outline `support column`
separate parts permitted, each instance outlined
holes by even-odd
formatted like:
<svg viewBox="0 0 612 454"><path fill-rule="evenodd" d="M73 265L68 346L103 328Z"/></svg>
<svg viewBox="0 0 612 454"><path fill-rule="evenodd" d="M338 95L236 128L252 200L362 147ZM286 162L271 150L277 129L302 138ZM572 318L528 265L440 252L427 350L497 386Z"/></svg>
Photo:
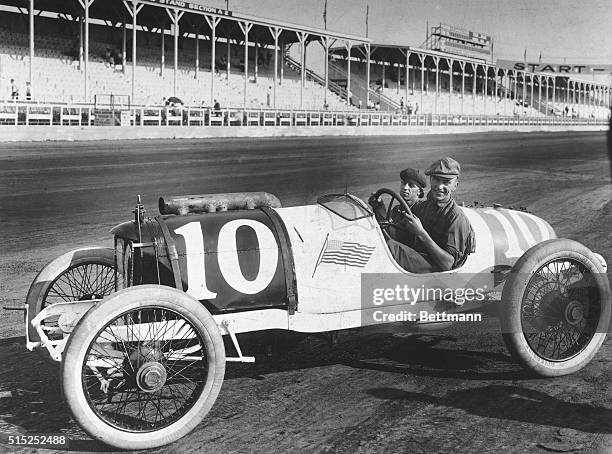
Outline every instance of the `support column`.
<svg viewBox="0 0 612 454"><path fill-rule="evenodd" d="M552 94L552 106L553 114L554 116L556 97L556 79L553 75L552 82L552 89L553 87Z"/></svg>
<svg viewBox="0 0 612 454"><path fill-rule="evenodd" d="M497 94L498 90L498 86L497 75L498 77L497 69L496 67L492 67L494 68L493 87L493 91L494 91L492 99L494 103L494 115L497 115L498 111L498 98Z"/></svg>
<svg viewBox="0 0 612 454"><path fill-rule="evenodd" d="M244 43L245 45L244 70L244 94L243 107L246 108L247 106L247 98L248 76L248 34L253 25L252 23L247 22L241 23L243 22L238 22L239 25L244 35L245 39Z"/></svg>
<svg viewBox="0 0 612 454"><path fill-rule="evenodd" d="M324 57L325 61L324 66L324 81L325 85L324 100L324 105L327 105L327 98L329 82L329 67L328 63L329 53L328 55L329 47L329 37L325 36L321 36L319 40L320 43L324 49Z"/></svg>
<svg viewBox="0 0 612 454"><path fill-rule="evenodd" d="M205 19L211 29L211 78L210 101L210 105L214 106L215 81L216 59L216 28L219 23L221 19L220 17L210 16L205 16Z"/></svg>
<svg viewBox="0 0 612 454"><path fill-rule="evenodd" d="M534 84L533 77L534 77L533 73L530 73L530 106L533 111L534 107ZM534 112L530 112L530 117L533 113Z"/></svg>
<svg viewBox="0 0 612 454"><path fill-rule="evenodd" d="M84 102L88 102L88 72L89 50L89 7L93 4L94 0L78 0L84 10L85 21L84 24L84 35L85 33L84 44L85 49L84 52Z"/></svg>
<svg viewBox="0 0 612 454"><path fill-rule="evenodd" d="M93 0L81 0L82 4L84 4L85 13L84 34L85 35L84 42L84 102L88 102L88 72L89 50L89 8L93 2Z"/></svg>
<svg viewBox="0 0 612 454"><path fill-rule="evenodd" d="M276 109L276 103L278 79L278 39L280 34L282 30L275 26L273 27L269 26L268 29L272 35L274 39L274 65L273 88L273 108ZM327 58L326 60L326 85L327 83ZM326 88L327 91L327 85Z"/></svg>
<svg viewBox="0 0 612 454"><path fill-rule="evenodd" d="M453 71L454 59L450 58L452 59L447 60L449 61L449 110L448 114L452 114L452 109L453 87Z"/></svg>
<svg viewBox="0 0 612 454"><path fill-rule="evenodd" d="M461 60L460 59L459 63L461 70L461 77L462 75L461 83L461 113L463 116L464 112L464 103L465 73L465 66L466 62Z"/></svg>
<svg viewBox="0 0 612 454"><path fill-rule="evenodd" d="M122 73L124 74L126 73L127 55L127 30L125 18L123 22L122 33Z"/></svg>
<svg viewBox="0 0 612 454"><path fill-rule="evenodd" d="M195 37L195 64L194 79L198 80L199 74L200 58L199 37L200 27L198 26L193 26L193 29ZM214 49L214 45L213 43L213 47ZM213 42L214 44L214 39Z"/></svg>
<svg viewBox="0 0 612 454"><path fill-rule="evenodd" d="M346 102L348 107L350 107L351 93L351 83L350 79L351 71L351 56L352 42L350 41L345 41L345 47L347 50L347 98ZM384 84L384 78L383 80L383 86Z"/></svg>
<svg viewBox="0 0 612 454"><path fill-rule="evenodd" d="M386 66L384 61L382 61L382 78L381 93L384 93L385 85L385 74Z"/></svg>
<svg viewBox="0 0 612 454"><path fill-rule="evenodd" d="M177 84L178 62L178 49L179 27L179 22L185 12L177 9L171 10L166 10L172 22L174 33L174 62L173 85L173 96L177 97Z"/></svg>
<svg viewBox="0 0 612 454"><path fill-rule="evenodd" d="M226 41L227 47L227 51L226 49L227 57L227 63L226 70L227 80L229 81L230 76L231 60L231 44L230 33L228 32L227 31L226 36L227 43Z"/></svg>
<svg viewBox="0 0 612 454"><path fill-rule="evenodd" d="M477 113L476 112L475 106L476 102L476 90L477 74L477 70L478 66L476 63L472 63L473 71L473 79L472 92L473 110L473 114Z"/></svg>
<svg viewBox="0 0 612 454"><path fill-rule="evenodd" d="M488 79L488 70L489 68L487 64L483 64L484 72L484 79L483 100L483 107L484 113L486 116L487 112L487 95L488 83L487 85Z"/></svg>
<svg viewBox="0 0 612 454"><path fill-rule="evenodd" d="M411 52L407 49L404 51L406 58L406 69L405 90L405 101L404 106L407 112L408 99L409 93L410 77L410 69L409 60Z"/></svg>
<svg viewBox="0 0 612 454"><path fill-rule="evenodd" d="M426 55L418 54L421 65L421 93L420 97L421 101L421 109L424 109L423 102L424 80L425 64L424 66Z"/></svg>
<svg viewBox="0 0 612 454"><path fill-rule="evenodd" d="M401 75L401 66L399 62L396 63L397 67L397 87L396 92L398 96L400 94L400 90L401 80L400 81Z"/></svg>
<svg viewBox="0 0 612 454"><path fill-rule="evenodd" d="M131 103L134 104L135 102L135 89L136 67L137 57L136 53L137 37L137 15L140 11L144 5L143 3L139 5L137 0L132 0L132 5L130 6L127 0L124 0L124 4L126 8L132 17L132 69L131 92Z"/></svg>
<svg viewBox="0 0 612 454"><path fill-rule="evenodd" d="M80 16L78 20L79 22L79 71L83 71L84 61L84 42L83 35L84 21L84 17Z"/></svg>
<svg viewBox="0 0 612 454"><path fill-rule="evenodd" d="M370 98L370 67L371 63L370 58L371 52L371 48L369 43L367 43L366 45L365 43L366 55L366 108L367 110L369 104Z"/></svg>
<svg viewBox="0 0 612 454"><path fill-rule="evenodd" d="M29 67L29 71L28 80L31 85L33 82L33 67L34 51L35 53L34 46L34 0L30 0L29 3Z"/></svg>
<svg viewBox="0 0 612 454"><path fill-rule="evenodd" d="M524 108L526 101L526 72L524 71L521 72L522 76L522 98L521 113L524 109Z"/></svg>
<svg viewBox="0 0 612 454"><path fill-rule="evenodd" d="M440 57L435 56L437 57L433 57L435 65L436 73L436 83L434 101L434 113L436 114L438 113L438 109L439 87L439 65Z"/></svg>
<svg viewBox="0 0 612 454"><path fill-rule="evenodd" d="M305 80L304 73L305 67L304 69L305 57L305 42L308 36L308 34L304 32L296 32L300 45L300 54L301 76L300 81L301 79L300 90L300 109L303 109L303 102L304 80Z"/></svg>
<svg viewBox="0 0 612 454"><path fill-rule="evenodd" d="M504 70L502 68L501 72L502 76L501 75L501 80L503 88L503 115L506 116L507 114L507 83L508 85L507 77L508 73Z"/></svg>
<svg viewBox="0 0 612 454"><path fill-rule="evenodd" d="M258 47L257 36L255 36L254 45L255 50L254 55L254 65L255 63L254 70L254 79L255 83L257 83L258 73Z"/></svg>
<svg viewBox="0 0 612 454"><path fill-rule="evenodd" d="M538 80L538 110L541 114L542 108L541 97L542 79L542 75L539 75L537 76Z"/></svg>
<svg viewBox="0 0 612 454"><path fill-rule="evenodd" d="M165 64L165 23L166 22L162 23L160 28L161 36L161 50L160 69L160 76L162 77L164 76Z"/></svg>
<svg viewBox="0 0 612 454"><path fill-rule="evenodd" d="M284 58L285 46L284 39L282 39L281 42L280 46L281 56L280 77L279 85L282 86L284 78Z"/></svg>
<svg viewBox="0 0 612 454"><path fill-rule="evenodd" d="M550 77L546 76L546 94L545 99L546 105L545 110L546 108L546 116L550 115L549 114L549 78Z"/></svg>

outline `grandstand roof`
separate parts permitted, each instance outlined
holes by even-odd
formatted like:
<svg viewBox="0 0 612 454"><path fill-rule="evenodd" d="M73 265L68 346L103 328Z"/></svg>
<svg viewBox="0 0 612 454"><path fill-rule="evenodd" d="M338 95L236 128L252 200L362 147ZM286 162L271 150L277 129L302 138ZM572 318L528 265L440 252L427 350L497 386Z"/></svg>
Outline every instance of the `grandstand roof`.
<svg viewBox="0 0 612 454"><path fill-rule="evenodd" d="M371 60L383 60L389 62L396 62L405 63L406 57L404 53L407 50L413 54L418 54L427 55L434 57L451 58L471 63L482 64L487 63L483 60L433 50L410 46L398 43L379 43L371 42L370 45L371 53ZM351 56L361 58L365 55L365 44L358 44L353 47L351 51ZM330 49L331 54L346 58L347 50L343 45ZM417 59L416 55L413 58Z"/></svg>
<svg viewBox="0 0 612 454"><path fill-rule="evenodd" d="M185 6L174 6L172 0L153 0L137 0L144 6L137 16L137 25L152 29L159 29L162 25L167 29L171 23L169 16L163 10L171 10L176 9L185 12L180 22L181 32L192 32L198 27L200 34L208 34L212 29L202 17L203 15L219 17L220 21L217 30L217 36L227 37L238 42L244 40L244 34L237 22L247 22L254 25L249 34L249 41L256 41L262 44L270 44L275 41L269 31L269 27L277 27L282 30L280 37L284 42L289 43L299 41L297 33L308 33L307 41L312 41L324 36L335 39L360 43L369 43L369 39L364 37L254 16L207 6L203 0L196 0L175 2ZM126 22L131 25L132 19L127 10L123 0L96 0L90 7L89 14L91 19L109 22L116 24ZM74 19L82 15L83 11L78 1L67 2L63 0L36 0L34 9L60 14ZM26 14L29 2L25 0L4 0L2 4L18 8ZM131 0L126 0L125 4L132 5Z"/></svg>

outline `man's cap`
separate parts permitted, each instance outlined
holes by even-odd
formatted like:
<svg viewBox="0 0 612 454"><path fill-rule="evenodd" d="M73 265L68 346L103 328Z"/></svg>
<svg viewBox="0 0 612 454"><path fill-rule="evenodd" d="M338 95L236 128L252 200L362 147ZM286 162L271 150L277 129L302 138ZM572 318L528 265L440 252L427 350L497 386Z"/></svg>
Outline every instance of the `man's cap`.
<svg viewBox="0 0 612 454"><path fill-rule="evenodd" d="M400 177L402 181L412 181L422 188L425 188L427 185L427 180L423 172L417 169L411 168L406 168L400 172Z"/></svg>
<svg viewBox="0 0 612 454"><path fill-rule="evenodd" d="M437 160L428 167L425 172L426 175L431 176L431 175L446 178L452 178L457 177L461 174L461 169L460 165L457 161L449 157L445 157Z"/></svg>

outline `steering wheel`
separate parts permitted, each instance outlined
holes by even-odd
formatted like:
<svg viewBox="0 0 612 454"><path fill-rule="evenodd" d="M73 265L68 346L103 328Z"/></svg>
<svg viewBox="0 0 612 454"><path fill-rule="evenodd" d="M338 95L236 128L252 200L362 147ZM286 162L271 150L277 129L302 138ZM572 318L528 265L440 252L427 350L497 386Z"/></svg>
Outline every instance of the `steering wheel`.
<svg viewBox="0 0 612 454"><path fill-rule="evenodd" d="M392 208L394 204L394 201L397 201L401 210L408 214L412 214L410 208L404 199L397 194L397 192L387 188L381 188L374 193L370 198L370 200L378 200L382 194L386 194L392 197L386 210L386 216L380 220L377 213L375 213L377 221L379 224L383 233L387 239L390 237L387 229L392 225L396 228L400 228L392 222Z"/></svg>

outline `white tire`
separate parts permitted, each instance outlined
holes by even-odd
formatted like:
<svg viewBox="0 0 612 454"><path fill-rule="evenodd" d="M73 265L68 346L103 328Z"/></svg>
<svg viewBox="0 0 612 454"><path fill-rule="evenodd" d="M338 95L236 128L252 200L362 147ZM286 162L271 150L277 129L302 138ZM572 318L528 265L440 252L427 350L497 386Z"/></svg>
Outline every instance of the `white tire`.
<svg viewBox="0 0 612 454"><path fill-rule="evenodd" d="M79 322L69 339L64 355L61 372L63 392L67 403L77 423L91 436L113 447L132 450L153 448L174 442L194 429L211 409L221 388L225 370L225 353L222 336L213 318L203 305L185 293L169 287L154 285L140 285L117 292L93 307ZM101 385L106 382L106 392Z"/></svg>

